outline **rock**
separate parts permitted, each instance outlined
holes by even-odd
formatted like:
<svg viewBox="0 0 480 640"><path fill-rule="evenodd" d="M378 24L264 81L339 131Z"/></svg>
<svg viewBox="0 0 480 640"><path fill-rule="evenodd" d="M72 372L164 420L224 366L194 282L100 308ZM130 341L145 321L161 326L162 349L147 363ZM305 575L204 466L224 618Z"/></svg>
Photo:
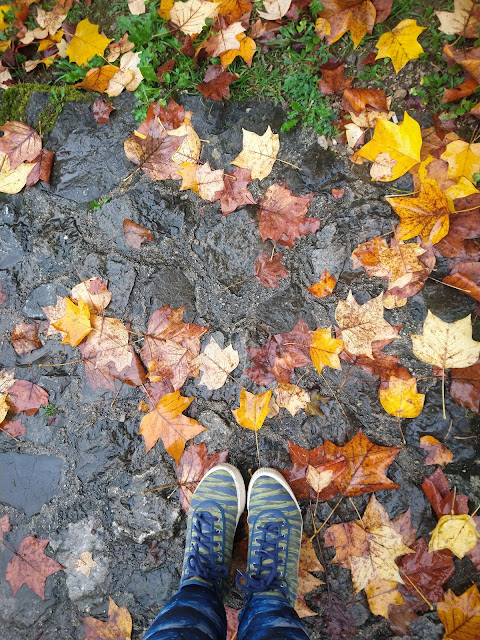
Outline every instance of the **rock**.
<svg viewBox="0 0 480 640"><path fill-rule="evenodd" d="M408 94L407 90L402 88L398 88L394 93L393 96L393 100L394 102L398 102L405 99Z"/></svg>
<svg viewBox="0 0 480 640"><path fill-rule="evenodd" d="M57 295L68 295L62 288L62 293L58 293L56 284L50 283L40 285L31 291L26 300L22 308L22 312L26 318L44 320L46 317L41 307L55 305L57 301Z"/></svg>
<svg viewBox="0 0 480 640"><path fill-rule="evenodd" d="M55 494L59 483L63 462L59 458L43 455L32 455L13 453L2 453L0 457L0 502L23 510L28 518L40 512L43 505L51 501Z"/></svg>
<svg viewBox="0 0 480 640"><path fill-rule="evenodd" d="M13 229L10 228L5 225L0 225L0 270L6 269L22 261L24 254L24 249L16 234Z"/></svg>

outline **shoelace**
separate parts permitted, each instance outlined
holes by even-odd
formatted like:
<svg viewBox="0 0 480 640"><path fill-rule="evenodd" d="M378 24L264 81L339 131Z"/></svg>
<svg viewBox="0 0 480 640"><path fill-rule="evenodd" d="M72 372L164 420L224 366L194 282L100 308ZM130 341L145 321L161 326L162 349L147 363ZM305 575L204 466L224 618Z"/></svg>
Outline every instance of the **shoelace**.
<svg viewBox="0 0 480 640"><path fill-rule="evenodd" d="M208 512L196 512L193 524L193 530L191 550L187 560L188 567L194 574L206 580L216 587L220 582L228 576L229 570L227 566L223 564L219 564L218 559L222 556L214 549L222 544L219 541L215 542L214 535L219 532L215 527L215 523L219 519Z"/></svg>
<svg viewBox="0 0 480 640"><path fill-rule="evenodd" d="M255 538L255 542L261 546L253 552L258 556L258 562L251 562L256 571L250 575L240 572L236 579L237 586L243 590L248 597L255 593L276 590L280 591L285 594L287 586L284 580L279 577L279 568L283 566L283 562L279 556L281 550L280 544L283 539L281 532L282 527L284 523L280 522L270 522L265 525L259 526L260 536ZM273 561L269 565L265 562L269 560ZM244 582L239 582L242 578Z"/></svg>

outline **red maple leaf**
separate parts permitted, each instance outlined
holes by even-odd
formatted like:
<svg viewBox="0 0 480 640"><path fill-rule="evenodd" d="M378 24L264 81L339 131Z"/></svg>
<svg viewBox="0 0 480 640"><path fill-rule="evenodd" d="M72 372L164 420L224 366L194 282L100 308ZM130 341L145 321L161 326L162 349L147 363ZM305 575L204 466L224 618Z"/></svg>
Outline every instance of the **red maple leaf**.
<svg viewBox="0 0 480 640"><path fill-rule="evenodd" d="M9 562L6 569L6 580L10 582L14 596L23 584L25 584L44 600L46 578L50 575L63 569L63 567L43 552L49 543L49 539L39 539L34 536L28 536L23 539L13 557Z"/></svg>

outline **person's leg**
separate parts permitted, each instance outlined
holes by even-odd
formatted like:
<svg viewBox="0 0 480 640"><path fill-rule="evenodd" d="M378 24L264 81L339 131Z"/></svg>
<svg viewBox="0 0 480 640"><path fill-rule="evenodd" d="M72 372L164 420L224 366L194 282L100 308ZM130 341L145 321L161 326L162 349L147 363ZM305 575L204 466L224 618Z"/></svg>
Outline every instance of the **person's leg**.
<svg viewBox="0 0 480 640"><path fill-rule="evenodd" d="M226 636L226 619L222 600L228 579L235 531L239 519L245 505L245 488L241 474L236 468L228 464L220 464L207 472L192 496L187 523L186 545L179 591L173 596L162 610L144 636L144 640L224 640Z"/></svg>
<svg viewBox="0 0 480 640"><path fill-rule="evenodd" d="M301 544L303 521L300 509L291 489L281 474L274 469L262 468L255 473L250 482L247 499L249 534L248 556L246 573L242 574L243 582L238 582L247 595L246 604L239 618L238 640L308 640L308 636L300 619L294 610L297 594L298 570Z"/></svg>

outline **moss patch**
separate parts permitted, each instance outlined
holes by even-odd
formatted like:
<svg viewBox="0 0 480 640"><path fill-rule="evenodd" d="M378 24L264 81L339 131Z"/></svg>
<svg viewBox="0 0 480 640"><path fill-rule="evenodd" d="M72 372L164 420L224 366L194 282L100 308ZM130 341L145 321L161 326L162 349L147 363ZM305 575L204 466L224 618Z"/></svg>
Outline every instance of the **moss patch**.
<svg viewBox="0 0 480 640"><path fill-rule="evenodd" d="M26 122L26 114L28 103L33 92L40 92L50 94L50 97L46 107L39 115L39 121L41 124L42 132L47 132L51 131L65 104L72 101L76 102L89 103L93 101L93 95L67 85L63 86L53 87L49 85L36 83L21 83L8 88L3 94L1 102L0 113L0 126L9 121L17 121Z"/></svg>

